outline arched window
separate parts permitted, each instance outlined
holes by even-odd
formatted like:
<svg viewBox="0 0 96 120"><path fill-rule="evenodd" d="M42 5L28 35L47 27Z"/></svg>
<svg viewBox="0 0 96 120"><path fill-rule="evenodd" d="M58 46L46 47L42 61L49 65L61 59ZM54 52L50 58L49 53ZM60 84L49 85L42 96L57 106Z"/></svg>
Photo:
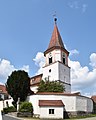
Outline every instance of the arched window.
<svg viewBox="0 0 96 120"><path fill-rule="evenodd" d="M53 63L52 62L52 55L53 54L49 53L49 64Z"/></svg>

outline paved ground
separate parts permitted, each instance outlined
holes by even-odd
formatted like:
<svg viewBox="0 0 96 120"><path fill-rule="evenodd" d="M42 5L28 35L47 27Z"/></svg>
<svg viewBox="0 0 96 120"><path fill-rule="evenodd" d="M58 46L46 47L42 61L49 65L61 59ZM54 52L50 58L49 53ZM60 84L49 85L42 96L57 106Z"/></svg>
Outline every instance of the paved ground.
<svg viewBox="0 0 96 120"><path fill-rule="evenodd" d="M22 120L22 119L15 117L4 115L2 116L2 120Z"/></svg>
<svg viewBox="0 0 96 120"><path fill-rule="evenodd" d="M22 118L18 118L14 116L13 117L10 115L3 115L3 116L2 120L40 120L38 119L34 119ZM69 120L96 120L96 117L92 117L88 118L78 119L66 119Z"/></svg>

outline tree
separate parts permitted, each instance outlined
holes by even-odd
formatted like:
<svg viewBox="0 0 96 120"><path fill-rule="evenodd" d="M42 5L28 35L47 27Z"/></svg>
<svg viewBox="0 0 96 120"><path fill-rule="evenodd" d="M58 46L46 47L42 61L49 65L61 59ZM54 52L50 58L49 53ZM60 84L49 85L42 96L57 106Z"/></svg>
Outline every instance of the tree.
<svg viewBox="0 0 96 120"><path fill-rule="evenodd" d="M12 72L13 73L9 76L8 77L6 84L6 88L9 94L10 96L11 94L11 98L12 97L14 101L14 105L16 105L18 98L20 98L20 101L24 101L26 98L30 90L30 79L27 72L20 70L16 71Z"/></svg>
<svg viewBox="0 0 96 120"><path fill-rule="evenodd" d="M44 81L42 79L38 88L38 92L63 92L65 89L63 85L64 84L62 84L58 81L48 81L50 80Z"/></svg>

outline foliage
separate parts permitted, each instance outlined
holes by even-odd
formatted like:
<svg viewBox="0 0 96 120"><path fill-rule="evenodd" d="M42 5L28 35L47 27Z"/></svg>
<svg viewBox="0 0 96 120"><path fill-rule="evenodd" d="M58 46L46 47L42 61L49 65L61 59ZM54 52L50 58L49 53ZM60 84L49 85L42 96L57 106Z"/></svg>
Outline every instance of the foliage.
<svg viewBox="0 0 96 120"><path fill-rule="evenodd" d="M6 85L7 90L9 94L10 94L14 101L14 105L16 105L18 98L19 96L20 100L21 101L25 101L26 98L30 90L30 79L27 72L20 70L16 71L12 72L13 73L9 76L8 77Z"/></svg>
<svg viewBox="0 0 96 120"><path fill-rule="evenodd" d="M16 108L13 106L9 106L11 107L3 108L3 112L6 114L10 112L16 112Z"/></svg>
<svg viewBox="0 0 96 120"><path fill-rule="evenodd" d="M44 81L42 79L38 88L38 92L63 92L65 90L63 84L59 83L61 82L55 81L48 81L50 80Z"/></svg>
<svg viewBox="0 0 96 120"><path fill-rule="evenodd" d="M19 111L22 112L31 112L32 113L33 112L33 108L32 103L28 102L21 102Z"/></svg>

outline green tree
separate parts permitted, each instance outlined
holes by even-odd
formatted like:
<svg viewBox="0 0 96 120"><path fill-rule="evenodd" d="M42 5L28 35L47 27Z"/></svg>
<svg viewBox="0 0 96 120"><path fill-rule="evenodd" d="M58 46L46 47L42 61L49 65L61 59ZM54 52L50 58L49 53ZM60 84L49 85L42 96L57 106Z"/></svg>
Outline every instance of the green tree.
<svg viewBox="0 0 96 120"><path fill-rule="evenodd" d="M58 81L48 81L50 80L44 81L42 79L38 88L38 92L61 92L65 91L65 89L63 85L63 84Z"/></svg>
<svg viewBox="0 0 96 120"><path fill-rule="evenodd" d="M13 104L16 105L18 98L19 96L20 100L20 101L24 101L26 98L30 90L30 79L27 72L20 70L16 71L12 72L13 73L9 76L8 77L6 84L6 88L8 92L11 96L13 98L14 102Z"/></svg>

